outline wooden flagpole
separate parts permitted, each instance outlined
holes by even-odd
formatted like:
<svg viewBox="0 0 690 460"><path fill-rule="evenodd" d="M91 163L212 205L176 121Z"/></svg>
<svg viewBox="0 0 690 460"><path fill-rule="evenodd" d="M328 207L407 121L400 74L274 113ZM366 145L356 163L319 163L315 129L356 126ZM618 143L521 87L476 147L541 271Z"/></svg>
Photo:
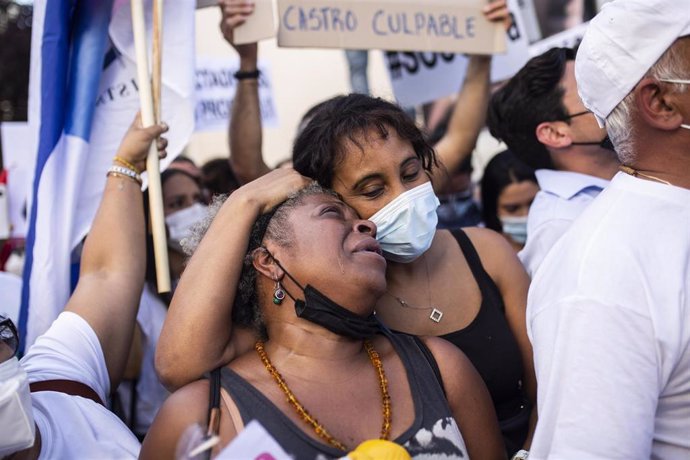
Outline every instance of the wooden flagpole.
<svg viewBox="0 0 690 460"><path fill-rule="evenodd" d="M148 58L148 52L146 44L146 30L144 16L143 0L131 0L132 20L137 61L137 76L140 98L142 125L147 128L158 121L156 116L160 117L161 56L162 16L162 4L158 4L157 9L154 5L153 38L153 62L154 66L153 85L158 94L157 99L154 104L154 94L152 94L152 83L149 75ZM169 292L171 287L168 258L159 163L157 147L152 143L147 159L147 169L151 222L153 238L158 293ZM155 4L163 0L153 0Z"/></svg>

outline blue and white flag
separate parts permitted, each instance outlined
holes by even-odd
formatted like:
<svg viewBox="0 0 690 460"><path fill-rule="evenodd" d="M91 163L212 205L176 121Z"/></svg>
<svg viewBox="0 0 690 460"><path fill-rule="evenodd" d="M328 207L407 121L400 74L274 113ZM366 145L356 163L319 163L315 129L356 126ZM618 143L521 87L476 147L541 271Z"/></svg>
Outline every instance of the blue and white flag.
<svg viewBox="0 0 690 460"><path fill-rule="evenodd" d="M39 140L32 187L19 327L25 349L47 329L67 303L75 277L71 268L79 258L73 253L88 232L105 185L105 175L120 142L139 107L136 77L136 66L129 0L44 0L34 5L29 96L29 123ZM164 4L162 118L170 125L168 157L160 166L165 167L185 146L194 128L194 0L174 0ZM151 0L144 2L148 29L151 30Z"/></svg>

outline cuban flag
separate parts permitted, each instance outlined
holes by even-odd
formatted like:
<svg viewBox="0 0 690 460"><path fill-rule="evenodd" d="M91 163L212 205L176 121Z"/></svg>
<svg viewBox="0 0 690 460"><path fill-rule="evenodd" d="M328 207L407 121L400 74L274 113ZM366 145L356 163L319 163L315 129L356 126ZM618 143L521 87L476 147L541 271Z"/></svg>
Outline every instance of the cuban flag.
<svg viewBox="0 0 690 460"><path fill-rule="evenodd" d="M97 210L105 184L106 174L123 136L139 108L139 96L137 91L135 54L129 0L43 0L34 5L29 93L29 124L38 141L30 203L19 327L24 350L47 329L66 304L76 279L79 256L76 250L86 235ZM162 169L184 148L194 128L194 0L164 1L162 118L170 125L168 156L161 164ZM152 6L150 0L144 2L150 44Z"/></svg>

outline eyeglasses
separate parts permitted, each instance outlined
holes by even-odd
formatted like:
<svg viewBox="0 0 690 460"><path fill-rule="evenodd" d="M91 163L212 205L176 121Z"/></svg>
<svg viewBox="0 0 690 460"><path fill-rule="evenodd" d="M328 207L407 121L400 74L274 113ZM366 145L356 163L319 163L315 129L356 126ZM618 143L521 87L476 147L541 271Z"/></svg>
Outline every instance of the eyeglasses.
<svg viewBox="0 0 690 460"><path fill-rule="evenodd" d="M659 79L659 81L668 83L679 84L690 84L690 80L682 79L669 79L661 78L663 79Z"/></svg>
<svg viewBox="0 0 690 460"><path fill-rule="evenodd" d="M574 114L569 114L565 116L563 121L569 120L576 117L587 114L592 113L590 110L583 110L585 111L578 112Z"/></svg>
<svg viewBox="0 0 690 460"><path fill-rule="evenodd" d="M0 316L0 342L6 346L10 348L11 354L8 359L16 355L18 350L19 344L19 338L17 330L12 320L11 319Z"/></svg>

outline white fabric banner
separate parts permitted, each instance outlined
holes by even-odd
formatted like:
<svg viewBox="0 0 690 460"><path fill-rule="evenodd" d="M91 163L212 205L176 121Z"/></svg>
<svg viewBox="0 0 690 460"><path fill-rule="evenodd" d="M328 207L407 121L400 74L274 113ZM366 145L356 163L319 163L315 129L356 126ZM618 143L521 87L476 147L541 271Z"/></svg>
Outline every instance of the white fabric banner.
<svg viewBox="0 0 690 460"><path fill-rule="evenodd" d="M195 82L196 100L195 115L196 131L227 131L237 83L234 74L239 68L239 59L235 56L226 58L198 56L196 60L196 78ZM260 107L263 127L277 127L279 122L273 94L271 71L269 62L260 60L258 66L260 71L259 86Z"/></svg>

